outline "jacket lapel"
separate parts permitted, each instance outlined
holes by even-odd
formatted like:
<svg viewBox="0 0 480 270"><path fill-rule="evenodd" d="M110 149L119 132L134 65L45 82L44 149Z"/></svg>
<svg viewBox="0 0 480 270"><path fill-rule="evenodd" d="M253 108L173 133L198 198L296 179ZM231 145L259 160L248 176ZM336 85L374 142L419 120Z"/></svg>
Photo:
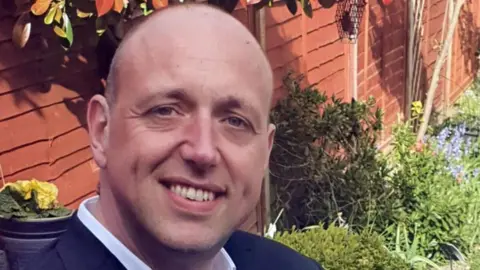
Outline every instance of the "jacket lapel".
<svg viewBox="0 0 480 270"><path fill-rule="evenodd" d="M82 270L86 269L99 270L125 270L123 266L108 250L83 224L78 218L76 214L74 214L67 230L59 239L56 246L57 251L67 270Z"/></svg>
<svg viewBox="0 0 480 270"><path fill-rule="evenodd" d="M243 237L245 236L243 232L234 232L227 242L224 247L227 252L232 259L235 265L237 270L260 270L257 263L255 263L258 259L255 251L256 247L255 244L250 241L248 237Z"/></svg>

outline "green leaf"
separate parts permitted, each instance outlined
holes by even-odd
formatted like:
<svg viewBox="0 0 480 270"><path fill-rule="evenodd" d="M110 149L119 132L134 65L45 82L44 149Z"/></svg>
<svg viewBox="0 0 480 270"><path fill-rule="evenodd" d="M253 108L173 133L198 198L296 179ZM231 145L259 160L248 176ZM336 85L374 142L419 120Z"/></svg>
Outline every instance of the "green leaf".
<svg viewBox="0 0 480 270"><path fill-rule="evenodd" d="M412 264L415 264L417 262L421 262L425 263L431 267L435 269L442 269L438 265L429 259L421 256L416 256L411 259Z"/></svg>
<svg viewBox="0 0 480 270"><path fill-rule="evenodd" d="M68 41L70 47L73 43L73 31L71 23L69 18L67 14L64 13L63 15L64 25L64 29L66 29L66 38Z"/></svg>
<svg viewBox="0 0 480 270"><path fill-rule="evenodd" d="M48 13L47 14L44 19L44 23L47 25L50 25L55 17L55 16L57 9L57 5L55 4L51 6Z"/></svg>

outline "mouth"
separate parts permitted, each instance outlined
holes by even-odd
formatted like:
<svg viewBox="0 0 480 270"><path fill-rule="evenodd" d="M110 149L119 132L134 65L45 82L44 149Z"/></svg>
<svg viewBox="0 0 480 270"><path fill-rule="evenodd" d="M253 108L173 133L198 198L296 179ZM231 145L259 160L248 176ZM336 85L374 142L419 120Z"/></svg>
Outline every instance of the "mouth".
<svg viewBox="0 0 480 270"><path fill-rule="evenodd" d="M176 195L188 200L200 202L204 202L213 201L219 197L224 195L224 193L218 192L213 191L205 189L197 188L183 184L175 184L165 184L168 189Z"/></svg>
<svg viewBox="0 0 480 270"><path fill-rule="evenodd" d="M203 215L212 213L217 207L226 197L227 193L217 186L207 185L196 185L182 179L169 182L162 181L161 183L166 189L174 207L182 212L192 214L199 214Z"/></svg>

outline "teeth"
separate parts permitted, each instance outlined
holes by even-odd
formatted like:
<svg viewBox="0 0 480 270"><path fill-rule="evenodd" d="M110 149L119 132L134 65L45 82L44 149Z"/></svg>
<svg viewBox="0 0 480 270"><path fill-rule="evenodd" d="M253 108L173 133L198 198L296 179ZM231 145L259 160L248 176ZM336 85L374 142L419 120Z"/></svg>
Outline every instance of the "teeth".
<svg viewBox="0 0 480 270"><path fill-rule="evenodd" d="M197 190L196 193L195 200L199 201L203 201L203 193L205 193L201 190Z"/></svg>
<svg viewBox="0 0 480 270"><path fill-rule="evenodd" d="M191 188L188 188L187 196L186 196L188 199L195 200L196 196L196 193L194 188L190 187Z"/></svg>
<svg viewBox="0 0 480 270"><path fill-rule="evenodd" d="M189 187L178 185L173 185L169 187L171 191L180 196L191 200L203 202L201 201L212 201L216 198L215 197L214 193L209 191L198 189L192 188L194 187Z"/></svg>

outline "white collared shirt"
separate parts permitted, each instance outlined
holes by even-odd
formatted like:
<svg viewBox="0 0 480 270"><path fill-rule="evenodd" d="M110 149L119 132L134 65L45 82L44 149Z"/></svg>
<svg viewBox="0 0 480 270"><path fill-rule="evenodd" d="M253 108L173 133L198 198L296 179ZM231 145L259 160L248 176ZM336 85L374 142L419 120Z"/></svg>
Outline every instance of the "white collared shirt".
<svg viewBox="0 0 480 270"><path fill-rule="evenodd" d="M91 208L98 200L98 195L82 202L78 210L78 218L89 231L112 253L127 270L151 270L151 268L142 261L125 246L96 219L91 212ZM214 260L214 270L237 270L232 260L226 251L222 248Z"/></svg>

